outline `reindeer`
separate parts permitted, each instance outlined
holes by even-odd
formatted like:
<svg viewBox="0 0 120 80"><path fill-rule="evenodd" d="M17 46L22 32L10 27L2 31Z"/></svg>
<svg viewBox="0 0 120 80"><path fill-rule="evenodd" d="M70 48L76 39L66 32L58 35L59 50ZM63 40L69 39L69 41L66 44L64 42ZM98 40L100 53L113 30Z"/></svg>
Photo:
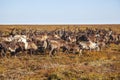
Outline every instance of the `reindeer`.
<svg viewBox="0 0 120 80"><path fill-rule="evenodd" d="M91 51L92 50L100 51L100 48L98 44L94 42L93 43L90 39L89 41L83 41L78 44L81 45L84 50L86 49Z"/></svg>
<svg viewBox="0 0 120 80"><path fill-rule="evenodd" d="M38 49L37 45L33 42L28 42L27 45L26 49L32 56L33 53L37 53L37 49Z"/></svg>
<svg viewBox="0 0 120 80"><path fill-rule="evenodd" d="M120 34L118 34L114 32L110 29L109 30L103 29L94 29L86 28L86 30L79 30L81 29L76 30L76 26L74 30L70 30L68 26L68 28L67 30L63 29L58 29L50 31L41 31L35 30L37 31L31 30L22 30L21 32L17 33L18 32L17 29L13 28L9 36L1 36L0 50L3 56L5 55L5 53L9 51L11 54L16 55L17 52L22 51L26 51L32 54L35 52L37 53L37 51L41 52L42 50L42 53L48 53L45 51L48 51L50 56L55 55L55 52L65 51L69 53L71 52L74 53L78 52L81 56L83 50L93 50L100 51L101 48L105 47L110 44L112 43L119 44L120 42Z"/></svg>
<svg viewBox="0 0 120 80"><path fill-rule="evenodd" d="M58 51L56 52L60 51L61 47L65 46L66 42L62 40L58 39L57 40L51 39L53 40L49 40L50 48L49 56L55 55L55 51Z"/></svg>
<svg viewBox="0 0 120 80"><path fill-rule="evenodd" d="M66 51L68 53L75 53L73 54L78 53L80 57L81 54L82 56L82 46L80 45L76 45L78 44L71 42L73 43L70 42L68 43L64 46L63 45L64 51L65 52Z"/></svg>
<svg viewBox="0 0 120 80"><path fill-rule="evenodd" d="M16 41L9 42L3 41L0 43L0 50L1 48L0 52L1 50L1 55L2 57L6 56L6 53L9 52L10 52L11 57L12 56L16 56L16 55L20 50L19 51L19 46L18 46Z"/></svg>

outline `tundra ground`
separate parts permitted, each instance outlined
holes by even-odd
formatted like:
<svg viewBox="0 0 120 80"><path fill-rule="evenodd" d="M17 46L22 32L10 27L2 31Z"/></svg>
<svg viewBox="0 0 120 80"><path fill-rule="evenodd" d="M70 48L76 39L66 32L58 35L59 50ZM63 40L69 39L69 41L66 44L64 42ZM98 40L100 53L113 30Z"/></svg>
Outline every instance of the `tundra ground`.
<svg viewBox="0 0 120 80"><path fill-rule="evenodd" d="M23 53L18 54L17 57L9 57L9 56L2 58L0 58L0 79L3 80L120 80L120 45L111 44L108 48L104 48L103 50L99 52L93 51L84 51L83 55L82 56L78 56L78 54L74 54L70 53L70 54L61 53L57 53L57 55L52 57L48 56L47 54L45 55L32 55L31 57L28 53L27 55ZM23 24L23 26L18 25L20 26L13 25L11 26L6 25L4 26L0 26L0 30L6 33L7 34L11 29L15 27L19 29L30 29L49 30L53 30L57 28L61 28L65 27L67 29L66 27L68 27L67 25L63 26L30 26L26 25L25 28ZM86 26L92 28L104 28L106 29L111 28L118 33L120 33L120 25L83 25L78 27L85 30ZM69 24L71 30L78 26L70 26Z"/></svg>

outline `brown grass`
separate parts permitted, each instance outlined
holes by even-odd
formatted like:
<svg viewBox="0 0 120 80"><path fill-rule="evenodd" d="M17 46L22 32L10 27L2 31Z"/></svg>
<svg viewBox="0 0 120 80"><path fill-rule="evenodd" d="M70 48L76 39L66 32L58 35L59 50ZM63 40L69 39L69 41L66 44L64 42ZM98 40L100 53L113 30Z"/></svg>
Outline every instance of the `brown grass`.
<svg viewBox="0 0 120 80"><path fill-rule="evenodd" d="M47 55L31 55L33 56L27 55L27 56L22 53L24 55L21 55L21 54L16 57L0 58L0 80L119 80L120 78L120 45L117 45L111 44L109 48L107 48L100 52L92 51L93 52L85 51L83 55L79 57L78 54L69 54L59 53L55 56L54 57L50 57ZM1 25L0 28L1 31L6 31L6 32L15 27L15 28L22 29L30 29L49 30L53 30L57 28L61 28L65 27L67 30L68 25L61 26L57 25L58 26L53 25L49 26L51 25L45 26L47 25L41 26L37 25L31 26L33 25L25 25L27 26L21 25L5 25ZM118 33L120 33L120 25L80 25L82 26L76 25L74 25L70 26L69 24L69 26L71 30L78 26L79 28L84 29L87 27L93 28L104 28L106 29L111 28Z"/></svg>
<svg viewBox="0 0 120 80"><path fill-rule="evenodd" d="M103 29L107 29L112 28L112 30L118 33L120 33L119 31L120 29L120 25L119 24L115 24L111 25L113 24L109 25L111 24L107 25L109 24L97 25L98 24L94 25L0 25L0 31L9 31L14 28L21 29L28 29L26 30L30 29L34 30L32 29L37 30L49 30L47 31L52 30L53 30L61 28L65 28L67 31L69 27L70 30L74 30L75 28L79 28L83 30L87 29L85 28L89 28L96 29L94 28Z"/></svg>

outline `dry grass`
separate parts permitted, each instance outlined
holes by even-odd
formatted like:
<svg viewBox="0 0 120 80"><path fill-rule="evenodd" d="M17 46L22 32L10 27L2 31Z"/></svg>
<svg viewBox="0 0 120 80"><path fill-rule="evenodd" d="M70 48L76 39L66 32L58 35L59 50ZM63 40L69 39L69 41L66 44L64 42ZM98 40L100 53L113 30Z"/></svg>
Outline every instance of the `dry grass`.
<svg viewBox="0 0 120 80"><path fill-rule="evenodd" d="M120 33L119 31L120 29L120 25L119 24L109 25L105 24L107 25L0 25L0 31L6 31L7 32L8 30L8 33L11 29L16 28L20 30L21 29L28 29L26 30L30 29L34 30L32 29L37 30L47 30L48 31L57 29L61 28L65 28L66 30L71 29L69 30L74 30L75 28L79 28L83 30L87 29L85 28L89 28L96 29L94 28L103 29L107 29L112 28L112 30L118 33Z"/></svg>
<svg viewBox="0 0 120 80"><path fill-rule="evenodd" d="M89 52L85 51L83 55L79 57L78 54L69 54L59 53L55 56L54 57L50 57L47 55L33 55L31 56L27 55L27 56L23 54L24 55L19 55L16 57L0 58L0 80L119 80L120 78L120 45L117 45L111 44L109 48L107 48L100 52L92 51L93 52ZM52 30L58 28L68 27L68 25L62 26L28 26L28 25L24 27L25 26L20 26L20 25L16 27L17 26L10 25L12 26L0 26L0 30L3 31L9 31L10 29L15 27L19 29L32 29L47 30L45 29ZM120 29L119 25L102 25L102 28L106 28L107 29L110 27L115 31L119 33ZM79 26L79 28L84 29L86 27L97 28L95 27L101 28L101 25L81 25L83 26ZM74 28L76 25L71 26L69 25L71 30L74 29Z"/></svg>

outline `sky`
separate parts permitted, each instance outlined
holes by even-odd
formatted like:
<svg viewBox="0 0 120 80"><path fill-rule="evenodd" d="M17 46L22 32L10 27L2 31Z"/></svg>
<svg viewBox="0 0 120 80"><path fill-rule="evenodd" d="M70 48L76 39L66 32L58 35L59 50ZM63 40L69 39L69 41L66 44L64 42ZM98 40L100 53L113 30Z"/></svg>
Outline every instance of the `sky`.
<svg viewBox="0 0 120 80"><path fill-rule="evenodd" d="M0 0L0 24L120 24L120 0Z"/></svg>

